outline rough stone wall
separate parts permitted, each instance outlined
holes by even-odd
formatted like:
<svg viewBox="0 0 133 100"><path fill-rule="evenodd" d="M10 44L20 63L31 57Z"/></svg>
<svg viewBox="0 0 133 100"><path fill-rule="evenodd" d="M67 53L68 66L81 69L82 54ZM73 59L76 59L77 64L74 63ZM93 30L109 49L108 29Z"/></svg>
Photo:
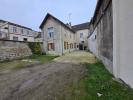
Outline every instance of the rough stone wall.
<svg viewBox="0 0 133 100"><path fill-rule="evenodd" d="M101 51L100 49L101 53L100 51L101 55L102 55L108 59L112 61L113 61L113 25L112 21L113 23L112 16L112 5L110 4L105 13L102 19L103 25L103 31L101 31L102 39L101 40L101 44L103 45L100 45Z"/></svg>
<svg viewBox="0 0 133 100"><path fill-rule="evenodd" d="M104 12L104 14L101 19L98 25L98 37L97 35L98 39L98 47L99 45L98 49L99 53L99 57L103 62L107 68L112 74L113 72L113 26L112 11L112 4L111 2Z"/></svg>
<svg viewBox="0 0 133 100"><path fill-rule="evenodd" d="M18 59L19 58L26 57L32 55L32 53L30 49L27 44L27 43L22 42L8 41L0 41L0 61L9 60Z"/></svg>
<svg viewBox="0 0 133 100"><path fill-rule="evenodd" d="M93 20L92 26L93 24L94 30L95 30L91 36L89 37L92 38L95 33L96 30L97 31L96 38L95 36L95 41L91 41L92 42L94 43L92 45L96 42L95 46L93 46L94 50L93 48L93 53L100 59L111 73L113 73L113 18L112 5L112 1L110 0L102 0L101 4L100 4L96 14ZM95 54L95 51L97 51L97 54Z"/></svg>

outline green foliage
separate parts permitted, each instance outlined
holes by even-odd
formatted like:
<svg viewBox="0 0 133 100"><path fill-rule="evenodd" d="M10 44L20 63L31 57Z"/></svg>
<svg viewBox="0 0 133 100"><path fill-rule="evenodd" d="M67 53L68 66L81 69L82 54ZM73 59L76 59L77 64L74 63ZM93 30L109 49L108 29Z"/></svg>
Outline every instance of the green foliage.
<svg viewBox="0 0 133 100"><path fill-rule="evenodd" d="M84 80L84 84L86 88L85 89L87 93L86 98L85 100L133 100L133 90L126 85L113 80L113 75L112 75L107 71L102 63L97 63L95 64L86 64L88 71L86 79ZM98 97L97 94L98 93L104 94L100 97Z"/></svg>
<svg viewBox="0 0 133 100"><path fill-rule="evenodd" d="M42 63L48 62L53 60L55 58L59 56L46 55L33 55L28 58L32 59L36 59L40 61Z"/></svg>
<svg viewBox="0 0 133 100"><path fill-rule="evenodd" d="M29 42L31 43L28 43L29 48L31 49L33 54L42 54L41 43L37 42L33 43L34 42Z"/></svg>
<svg viewBox="0 0 133 100"><path fill-rule="evenodd" d="M66 100L133 100L133 90L126 85L113 80L113 75L108 72L102 63L98 62L99 63L91 64L85 64L86 68L87 68L87 72L85 77L80 80L78 86L76 84L72 84L67 90L70 94L73 94ZM97 93L103 94L102 95L101 97L98 97ZM80 91L80 93L79 94L75 94L75 91Z"/></svg>

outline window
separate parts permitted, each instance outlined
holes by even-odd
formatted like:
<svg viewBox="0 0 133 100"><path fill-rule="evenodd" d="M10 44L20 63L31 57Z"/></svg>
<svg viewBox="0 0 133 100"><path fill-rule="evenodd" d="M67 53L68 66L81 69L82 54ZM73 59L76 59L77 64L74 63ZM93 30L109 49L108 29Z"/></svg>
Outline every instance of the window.
<svg viewBox="0 0 133 100"><path fill-rule="evenodd" d="M95 34L95 38L96 40L96 36Z"/></svg>
<svg viewBox="0 0 133 100"><path fill-rule="evenodd" d="M23 29L21 29L21 33L23 34Z"/></svg>
<svg viewBox="0 0 133 100"><path fill-rule="evenodd" d="M55 50L55 46L54 43L48 43L48 51L54 51Z"/></svg>
<svg viewBox="0 0 133 100"><path fill-rule="evenodd" d="M84 41L81 41L81 43L84 43Z"/></svg>
<svg viewBox="0 0 133 100"><path fill-rule="evenodd" d="M67 47L68 42L64 42L64 48L66 51Z"/></svg>
<svg viewBox="0 0 133 100"><path fill-rule="evenodd" d="M73 44L71 42L70 46L71 50L73 48Z"/></svg>
<svg viewBox="0 0 133 100"><path fill-rule="evenodd" d="M13 32L16 33L17 32L17 28L15 27L13 27Z"/></svg>
<svg viewBox="0 0 133 100"><path fill-rule="evenodd" d="M14 36L13 35L13 40L18 41L18 37Z"/></svg>
<svg viewBox="0 0 133 100"><path fill-rule="evenodd" d="M8 27L3 28L6 29L8 29Z"/></svg>
<svg viewBox="0 0 133 100"><path fill-rule="evenodd" d="M27 41L27 38L23 38L24 41Z"/></svg>
<svg viewBox="0 0 133 100"><path fill-rule="evenodd" d="M27 29L27 35L29 35L29 31Z"/></svg>
<svg viewBox="0 0 133 100"><path fill-rule="evenodd" d="M83 33L80 33L80 38L83 38Z"/></svg>
<svg viewBox="0 0 133 100"><path fill-rule="evenodd" d="M67 41L67 49L69 49L69 45Z"/></svg>
<svg viewBox="0 0 133 100"><path fill-rule="evenodd" d="M73 47L73 42L72 44L72 49Z"/></svg>
<svg viewBox="0 0 133 100"><path fill-rule="evenodd" d="M48 28L48 34L49 38L53 38L54 36L54 29L55 28L52 27Z"/></svg>

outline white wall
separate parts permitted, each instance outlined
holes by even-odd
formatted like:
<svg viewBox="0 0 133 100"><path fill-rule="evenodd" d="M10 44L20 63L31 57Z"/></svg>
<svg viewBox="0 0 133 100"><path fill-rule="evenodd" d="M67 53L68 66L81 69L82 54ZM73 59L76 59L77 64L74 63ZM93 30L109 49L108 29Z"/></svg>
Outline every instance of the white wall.
<svg viewBox="0 0 133 100"><path fill-rule="evenodd" d="M92 52L97 56L98 56L98 52L97 43L97 38L95 40L95 35L97 37L97 28L96 28L92 35L88 38L88 46L91 52Z"/></svg>
<svg viewBox="0 0 133 100"><path fill-rule="evenodd" d="M113 46L114 44L113 51L113 60L114 74L117 78L121 78L123 80L133 88L133 44L132 46L133 40L133 0L113 0L113 30L114 28L113 33Z"/></svg>
<svg viewBox="0 0 133 100"><path fill-rule="evenodd" d="M18 37L18 41L24 41L24 38L27 38L27 41L30 42L35 42L34 37L25 36L14 34L10 34L10 40L13 40L14 35L16 37Z"/></svg>
<svg viewBox="0 0 133 100"><path fill-rule="evenodd" d="M13 25L9 25L9 28L10 40L13 40L14 35L16 37L18 37L18 41L24 41L24 38L27 38L27 41L30 42L35 42L35 38L34 40L35 34L38 33L34 31L29 29L24 28L17 26ZM13 31L13 27L16 27L17 31L15 34ZM23 34L21 30L23 29ZM27 32L28 30L29 34Z"/></svg>

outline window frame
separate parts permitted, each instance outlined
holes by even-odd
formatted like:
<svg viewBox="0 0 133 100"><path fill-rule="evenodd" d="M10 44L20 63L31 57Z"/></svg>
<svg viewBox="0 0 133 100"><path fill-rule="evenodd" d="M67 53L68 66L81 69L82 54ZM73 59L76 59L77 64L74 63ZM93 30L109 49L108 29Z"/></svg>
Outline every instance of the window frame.
<svg viewBox="0 0 133 100"><path fill-rule="evenodd" d="M13 26L13 33L17 33L17 27L15 26Z"/></svg>
<svg viewBox="0 0 133 100"><path fill-rule="evenodd" d="M13 40L16 41L18 41L18 37L17 36L13 36Z"/></svg>
<svg viewBox="0 0 133 100"><path fill-rule="evenodd" d="M80 33L80 38L83 38L83 33Z"/></svg>
<svg viewBox="0 0 133 100"><path fill-rule="evenodd" d="M47 29L48 33L48 38L54 38L54 27L50 27Z"/></svg>

